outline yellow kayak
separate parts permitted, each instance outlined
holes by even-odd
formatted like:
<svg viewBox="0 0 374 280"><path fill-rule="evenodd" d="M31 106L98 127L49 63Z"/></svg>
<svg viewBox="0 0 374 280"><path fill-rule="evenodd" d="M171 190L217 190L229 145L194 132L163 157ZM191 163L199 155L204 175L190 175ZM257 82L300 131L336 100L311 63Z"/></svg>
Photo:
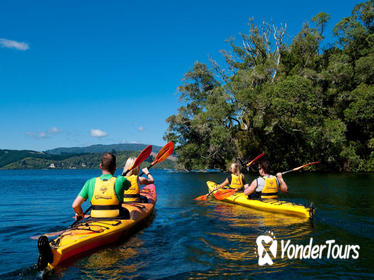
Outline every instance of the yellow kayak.
<svg viewBox="0 0 374 280"><path fill-rule="evenodd" d="M254 199L250 199L242 192L238 191L232 195L222 200L223 201L235 204L238 204L247 207L269 212L280 213L284 214L310 218L315 214L315 209L312 207L308 208L302 205L298 205L293 203L272 199L260 200ZM207 181L207 185L209 189L209 192L214 190L218 185L217 183L211 181Z"/></svg>
<svg viewBox="0 0 374 280"><path fill-rule="evenodd" d="M38 269L42 270L47 267L51 269L70 258L117 241L121 238L131 233L134 228L145 220L153 211L156 200L156 190L154 185L148 185L142 189L140 194L148 199L146 203L135 202L121 205L127 209L131 217L111 219L91 219L89 218L62 232L58 237L51 241L45 236L41 236L38 241L39 256L38 265Z"/></svg>

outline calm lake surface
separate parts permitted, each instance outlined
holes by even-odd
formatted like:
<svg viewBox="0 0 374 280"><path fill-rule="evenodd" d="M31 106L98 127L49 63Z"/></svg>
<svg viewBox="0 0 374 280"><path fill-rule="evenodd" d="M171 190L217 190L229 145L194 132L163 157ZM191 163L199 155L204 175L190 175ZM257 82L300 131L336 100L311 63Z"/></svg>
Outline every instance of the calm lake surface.
<svg viewBox="0 0 374 280"><path fill-rule="evenodd" d="M289 188L289 193L280 195L282 199L306 205L313 201L317 213L312 222L301 218L263 212L212 200L205 202L193 201L195 197L207 192L206 180L222 182L226 175L222 173L188 173L152 170L156 183L158 199L154 216L147 225L131 237L118 244L104 248L59 267L53 274L43 276L47 279L196 279L217 278L221 279L280 278L360 278L365 279L374 278L374 174L349 175L345 174L313 174L301 173L287 174L285 178ZM38 255L36 240L31 240L30 236L62 230L73 222L72 202L87 179L100 175L99 170L0 170L0 218L0 279L37 279L42 277L35 267ZM332 259L323 254L322 259L296 259L280 258L280 248L272 266L258 266L256 238L270 232L277 239L279 248L281 240L307 245L313 237L313 244L324 244L329 240L334 240L337 245L360 245L359 259ZM247 181L254 179L253 175L247 177ZM87 201L82 207L88 208Z"/></svg>

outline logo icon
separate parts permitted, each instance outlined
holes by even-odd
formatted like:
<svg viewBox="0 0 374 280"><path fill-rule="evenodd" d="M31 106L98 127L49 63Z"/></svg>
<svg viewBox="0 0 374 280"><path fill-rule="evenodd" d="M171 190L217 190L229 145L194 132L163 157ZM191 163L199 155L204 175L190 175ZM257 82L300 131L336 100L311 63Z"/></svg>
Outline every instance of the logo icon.
<svg viewBox="0 0 374 280"><path fill-rule="evenodd" d="M107 188L105 187L101 187L100 190L102 193L103 195L107 190Z"/></svg>
<svg viewBox="0 0 374 280"><path fill-rule="evenodd" d="M257 237L256 241L259 259L258 260L258 265L260 266L264 266L265 264L272 265L274 264L270 255L271 254L273 258L275 258L277 253L277 241L273 236L265 235L261 235Z"/></svg>

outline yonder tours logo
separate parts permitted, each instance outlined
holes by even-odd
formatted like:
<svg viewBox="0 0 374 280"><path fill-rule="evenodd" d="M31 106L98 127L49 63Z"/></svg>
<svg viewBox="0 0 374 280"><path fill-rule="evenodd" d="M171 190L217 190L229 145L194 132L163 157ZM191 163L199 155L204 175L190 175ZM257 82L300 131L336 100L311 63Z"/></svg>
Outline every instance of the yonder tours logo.
<svg viewBox="0 0 374 280"><path fill-rule="evenodd" d="M284 259L284 258L293 259L320 259L324 258L331 259L358 259L360 246L358 245L347 245L337 244L335 240L328 240L323 244L314 244L313 238L310 239L308 244L297 244L291 243L291 240L283 240L277 241L273 233L269 233L268 235L259 235L256 240L258 259L258 266L273 265L275 258L276 260L278 249L278 243L280 246L280 254L278 254L279 258Z"/></svg>

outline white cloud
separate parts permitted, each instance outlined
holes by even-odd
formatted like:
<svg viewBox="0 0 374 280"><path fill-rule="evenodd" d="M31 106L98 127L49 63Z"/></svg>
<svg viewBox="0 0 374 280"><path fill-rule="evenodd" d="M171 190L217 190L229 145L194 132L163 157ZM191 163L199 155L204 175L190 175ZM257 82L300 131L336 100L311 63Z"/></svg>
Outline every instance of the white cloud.
<svg viewBox="0 0 374 280"><path fill-rule="evenodd" d="M125 139L124 139L122 140L121 140L120 144L125 144L129 142Z"/></svg>
<svg viewBox="0 0 374 280"><path fill-rule="evenodd" d="M19 50L25 51L29 49L29 45L27 43L14 41L15 40L10 40L2 38L0 38L0 46L7 48L13 48Z"/></svg>
<svg viewBox="0 0 374 280"><path fill-rule="evenodd" d="M51 127L48 131L49 134L56 134L62 132L62 130L56 127Z"/></svg>
<svg viewBox="0 0 374 280"><path fill-rule="evenodd" d="M52 127L45 131L31 131L25 132L25 135L37 138L47 138L51 136L59 133L63 131L62 130L56 127Z"/></svg>
<svg viewBox="0 0 374 280"><path fill-rule="evenodd" d="M30 132L25 132L26 135L29 136L37 138L46 138L49 136L44 132L36 132L28 131Z"/></svg>
<svg viewBox="0 0 374 280"><path fill-rule="evenodd" d="M104 137L108 135L107 133L99 129L91 129L90 134L91 137L97 137L99 138Z"/></svg>
<svg viewBox="0 0 374 280"><path fill-rule="evenodd" d="M40 138L46 138L47 136L48 135L44 132L39 132L38 135Z"/></svg>
<svg viewBox="0 0 374 280"><path fill-rule="evenodd" d="M142 132L144 129L143 125L142 127L141 125L139 128L138 126L138 131Z"/></svg>

